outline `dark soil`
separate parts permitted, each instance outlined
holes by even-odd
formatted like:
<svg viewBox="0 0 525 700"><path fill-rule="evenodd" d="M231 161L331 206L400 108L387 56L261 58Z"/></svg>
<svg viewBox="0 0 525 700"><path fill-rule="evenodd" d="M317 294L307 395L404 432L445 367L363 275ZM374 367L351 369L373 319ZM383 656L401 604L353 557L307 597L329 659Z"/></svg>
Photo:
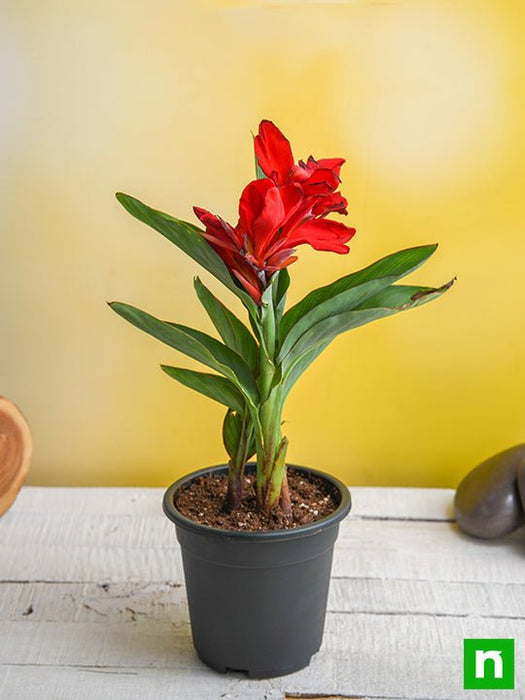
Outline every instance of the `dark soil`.
<svg viewBox="0 0 525 700"><path fill-rule="evenodd" d="M199 476L175 495L175 505L181 514L198 523L221 529L241 531L264 531L296 528L314 522L331 514L337 507L337 503L327 484L321 479L313 475L308 475L288 468L288 480L292 510L292 521L288 523L284 511L279 507L269 515L256 510L255 478L254 474L244 475L243 490L243 501L240 509L230 513L226 511L227 474Z"/></svg>

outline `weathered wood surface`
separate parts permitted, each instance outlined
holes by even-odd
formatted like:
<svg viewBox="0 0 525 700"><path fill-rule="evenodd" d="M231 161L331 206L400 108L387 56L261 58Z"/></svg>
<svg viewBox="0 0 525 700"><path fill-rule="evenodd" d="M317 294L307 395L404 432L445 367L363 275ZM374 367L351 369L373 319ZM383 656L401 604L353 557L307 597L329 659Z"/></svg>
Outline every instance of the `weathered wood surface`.
<svg viewBox="0 0 525 700"><path fill-rule="evenodd" d="M462 691L462 646L464 637L513 637L516 641L516 690L504 693L505 697L525 697L525 539L522 530L498 544L473 541L460 534L451 520L451 490L354 488L354 514L343 524L336 549L323 647L307 669L293 675L267 681L248 680L240 674L218 675L200 664L192 649L179 549L173 527L160 512L161 489L52 489L24 488L11 510L0 521L0 699L13 700L34 698L107 700L175 698L268 700L289 697L342 697L417 699L494 698L494 691Z"/></svg>

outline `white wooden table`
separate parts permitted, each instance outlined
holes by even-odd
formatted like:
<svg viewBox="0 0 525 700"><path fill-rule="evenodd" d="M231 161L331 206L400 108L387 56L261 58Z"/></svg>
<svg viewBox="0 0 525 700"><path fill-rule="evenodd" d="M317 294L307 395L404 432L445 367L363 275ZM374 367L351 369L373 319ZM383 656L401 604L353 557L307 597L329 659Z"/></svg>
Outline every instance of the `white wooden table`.
<svg viewBox="0 0 525 700"><path fill-rule="evenodd" d="M353 488L353 515L343 523L336 548L323 647L306 670L278 679L255 681L235 673L220 676L200 663L192 648L179 549L172 524L161 514L161 489L79 489L25 487L9 512L0 521L0 698L7 700L32 699L147 700L179 699L263 699L343 697L407 699L504 698L525 697L525 538L523 530L498 543L478 542L460 534L451 518L452 490ZM464 637L516 639L516 691L463 691L462 649Z"/></svg>

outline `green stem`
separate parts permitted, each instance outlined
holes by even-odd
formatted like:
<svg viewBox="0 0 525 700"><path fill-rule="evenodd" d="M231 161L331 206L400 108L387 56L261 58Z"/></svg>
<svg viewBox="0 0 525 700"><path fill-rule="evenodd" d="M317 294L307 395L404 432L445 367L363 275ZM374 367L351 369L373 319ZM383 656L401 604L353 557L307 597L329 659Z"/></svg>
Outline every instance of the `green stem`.
<svg viewBox="0 0 525 700"><path fill-rule="evenodd" d="M284 436L276 452L271 472L269 475L265 497L263 506L263 510L268 513L274 508L281 498L284 478L286 470L286 455L288 444L288 440ZM287 489L287 482L284 496L284 500L289 500L289 495Z"/></svg>
<svg viewBox="0 0 525 700"><path fill-rule="evenodd" d="M285 467L284 471L282 484L281 489L280 504L287 519L290 521L293 519L291 502L286 467Z"/></svg>
<svg viewBox="0 0 525 700"><path fill-rule="evenodd" d="M281 435L281 426L283 402L283 387L279 377L279 371L276 363L278 328L275 309L273 289L269 287L264 293L260 310L260 347L258 384L259 394L259 407L258 412L260 431L256 429L257 453L257 476L256 480L258 508L268 513L276 506L280 498L286 506L289 501L287 489L281 494L286 467L285 462L288 441Z"/></svg>

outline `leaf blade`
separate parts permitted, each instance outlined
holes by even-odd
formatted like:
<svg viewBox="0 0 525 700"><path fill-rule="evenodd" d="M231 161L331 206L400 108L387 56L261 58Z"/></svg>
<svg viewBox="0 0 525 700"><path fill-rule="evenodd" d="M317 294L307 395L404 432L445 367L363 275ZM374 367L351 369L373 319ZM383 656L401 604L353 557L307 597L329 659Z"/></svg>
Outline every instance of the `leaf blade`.
<svg viewBox="0 0 525 700"><path fill-rule="evenodd" d="M166 365L161 365L161 369L169 376L185 386L226 406L234 411L241 412L244 407L244 400L242 395L231 381L224 377L217 375Z"/></svg>
<svg viewBox="0 0 525 700"><path fill-rule="evenodd" d="M363 309L381 306L387 308L391 308L395 307L401 310L415 306L419 306L429 302L438 297L451 288L455 281L455 278L438 288L410 285L392 285L373 296L365 300L358 308Z"/></svg>
<svg viewBox="0 0 525 700"><path fill-rule="evenodd" d="M273 288L273 294L276 320L279 326L279 328L284 312L284 308L286 301L286 296L290 283L290 276L287 268L282 268L277 274L278 278L276 283Z"/></svg>
<svg viewBox="0 0 525 700"><path fill-rule="evenodd" d="M302 335L293 347L283 363L285 382L295 364L316 347L321 345L325 348L340 334L375 320L421 305L439 297L451 287L455 280L451 281L437 288L400 285L393 285L364 301L361 306L349 311L326 318Z"/></svg>
<svg viewBox="0 0 525 700"><path fill-rule="evenodd" d="M239 354L247 363L252 371L256 371L258 353L257 344L252 334L244 324L218 299L214 296L197 276L194 280L195 290L200 301L225 344Z"/></svg>
<svg viewBox="0 0 525 700"><path fill-rule="evenodd" d="M345 311L349 311L367 297L390 285L419 267L435 252L438 245L434 244L401 250L387 256L362 269L341 278L330 284L312 291L284 315L281 324L282 347L280 355L284 357L300 336L310 327L328 316Z"/></svg>
<svg viewBox="0 0 525 700"><path fill-rule="evenodd" d="M174 323L163 321L131 305L120 302L113 302L109 304L113 310L133 325L171 347L219 372L231 380L249 399L254 400L257 395L256 384L250 369L244 360L237 353L210 336L194 329Z"/></svg>
<svg viewBox="0 0 525 700"><path fill-rule="evenodd" d="M182 221L163 212L153 209L136 198L118 191L116 197L120 204L135 218L149 226L164 236L218 279L239 298L251 314L256 314L256 305L249 295L237 285L224 262L202 235L202 230L190 223Z"/></svg>

